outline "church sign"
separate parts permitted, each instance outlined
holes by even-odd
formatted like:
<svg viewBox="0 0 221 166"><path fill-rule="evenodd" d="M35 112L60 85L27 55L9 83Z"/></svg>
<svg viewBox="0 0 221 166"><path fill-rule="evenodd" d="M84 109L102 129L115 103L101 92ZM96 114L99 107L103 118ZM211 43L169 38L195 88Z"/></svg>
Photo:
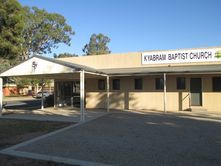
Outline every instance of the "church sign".
<svg viewBox="0 0 221 166"><path fill-rule="evenodd" d="M194 50L189 50L171 51L165 51L147 52L143 52L142 55L142 64L164 64L179 63L204 62L208 62L221 61L221 50L219 49L192 49Z"/></svg>

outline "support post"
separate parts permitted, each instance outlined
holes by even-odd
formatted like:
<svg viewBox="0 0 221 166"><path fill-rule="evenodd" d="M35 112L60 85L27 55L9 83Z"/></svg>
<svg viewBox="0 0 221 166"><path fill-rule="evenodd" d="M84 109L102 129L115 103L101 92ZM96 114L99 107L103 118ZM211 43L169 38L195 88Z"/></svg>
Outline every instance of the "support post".
<svg viewBox="0 0 221 166"><path fill-rule="evenodd" d="M164 112L165 114L167 110L166 109L166 87L167 89L166 80L166 73L164 73Z"/></svg>
<svg viewBox="0 0 221 166"><path fill-rule="evenodd" d="M83 69L80 73L80 120L81 122L85 121L85 107L84 109L85 105L84 103L85 95L84 97L85 91L85 84L84 86L85 82L85 73Z"/></svg>
<svg viewBox="0 0 221 166"><path fill-rule="evenodd" d="M74 99L74 82L72 82L72 86L70 87L72 87L71 96L71 107L74 107L73 101Z"/></svg>
<svg viewBox="0 0 221 166"><path fill-rule="evenodd" d="M54 78L54 110L56 108L57 104L57 83Z"/></svg>
<svg viewBox="0 0 221 166"><path fill-rule="evenodd" d="M42 91L41 102L41 110L44 110L44 93L43 95L44 90L44 86L43 83L44 85L44 80L42 78L41 82L42 86L41 93Z"/></svg>
<svg viewBox="0 0 221 166"><path fill-rule="evenodd" d="M109 77L108 75L106 79L107 83L106 81L107 87L107 98L106 103L107 101L106 105L107 103L106 108L107 106L107 112L109 112Z"/></svg>
<svg viewBox="0 0 221 166"><path fill-rule="evenodd" d="M3 107L3 80L4 79L0 78L0 117L2 115Z"/></svg>

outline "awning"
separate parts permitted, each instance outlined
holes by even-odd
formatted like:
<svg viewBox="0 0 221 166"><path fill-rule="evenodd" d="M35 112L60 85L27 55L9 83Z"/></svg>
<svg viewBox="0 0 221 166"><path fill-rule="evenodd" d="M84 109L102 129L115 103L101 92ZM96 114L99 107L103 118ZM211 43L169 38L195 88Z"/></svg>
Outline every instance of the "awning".
<svg viewBox="0 0 221 166"><path fill-rule="evenodd" d="M216 73L221 73L221 65L219 64L216 64L212 65L197 65L179 66L174 66L148 67L130 68L122 68L104 69L99 70L111 76L124 76L136 75L155 74L161 74L165 73L170 74L192 74L196 73L197 74Z"/></svg>

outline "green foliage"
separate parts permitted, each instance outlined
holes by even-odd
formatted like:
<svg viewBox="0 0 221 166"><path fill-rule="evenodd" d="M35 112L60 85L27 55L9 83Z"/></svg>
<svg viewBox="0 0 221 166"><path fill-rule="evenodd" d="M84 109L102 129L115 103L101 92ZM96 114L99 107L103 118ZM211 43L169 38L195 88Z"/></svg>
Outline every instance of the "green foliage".
<svg viewBox="0 0 221 166"><path fill-rule="evenodd" d="M40 79L36 79L26 78L16 77L18 78L14 78L14 79L16 83L18 88L23 88L28 85L36 86L37 85L42 86L42 81ZM45 79L44 82L44 84L48 84L48 86L51 82L51 80L49 79Z"/></svg>
<svg viewBox="0 0 221 166"><path fill-rule="evenodd" d="M9 61L6 59L1 58L0 61L1 65L0 66L0 73L1 73L7 69L10 68L10 61Z"/></svg>
<svg viewBox="0 0 221 166"><path fill-rule="evenodd" d="M19 52L21 51L21 44L23 40L22 35L22 33L24 25L23 13L23 9L19 3L15 0L0 0L0 58L3 58L12 59L18 56L19 56Z"/></svg>
<svg viewBox="0 0 221 166"><path fill-rule="evenodd" d="M54 58L58 58L71 57L78 57L78 55L77 54L63 53L59 53L61 54L56 55L58 54L54 54Z"/></svg>
<svg viewBox="0 0 221 166"><path fill-rule="evenodd" d="M57 48L59 43L63 43L65 44L70 45L70 40L71 40L70 36L75 34L72 30L71 26L67 25L66 21L64 17L56 13L48 13L47 11L39 9L36 7L28 8L30 7L24 7L25 13L25 26L23 36L25 40L24 39L23 48L24 48L23 55L24 56L26 57L33 54L37 54L50 53L52 48Z"/></svg>
<svg viewBox="0 0 221 166"><path fill-rule="evenodd" d="M89 44L86 44L83 49L83 52L87 54L85 55L94 55L105 54L109 54L111 52L108 47L107 45L110 41L110 38L100 33L101 34L95 35L97 34L92 34L92 36L90 38Z"/></svg>
<svg viewBox="0 0 221 166"><path fill-rule="evenodd" d="M15 78L15 82L16 82L18 88L24 88L26 84L27 85L30 85L31 83L31 79L25 78Z"/></svg>
<svg viewBox="0 0 221 166"><path fill-rule="evenodd" d="M10 60L6 58L0 58L0 65L1 63L0 68L0 73L1 73L5 71L11 67L17 64L18 61L15 59L10 59Z"/></svg>

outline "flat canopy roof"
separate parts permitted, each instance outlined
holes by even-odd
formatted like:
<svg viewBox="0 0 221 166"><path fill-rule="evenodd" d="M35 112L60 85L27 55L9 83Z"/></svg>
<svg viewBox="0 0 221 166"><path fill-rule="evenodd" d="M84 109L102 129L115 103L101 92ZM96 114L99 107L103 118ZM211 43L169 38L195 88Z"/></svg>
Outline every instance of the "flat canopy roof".
<svg viewBox="0 0 221 166"><path fill-rule="evenodd" d="M220 72L221 74L221 65L219 64L216 64L212 65L200 65L182 66L174 66L148 67L130 68L123 68L105 69L101 69L101 71L111 76L130 75L149 74L153 74L174 73L174 74L177 73L187 74L196 73L202 74L207 73L216 73Z"/></svg>

